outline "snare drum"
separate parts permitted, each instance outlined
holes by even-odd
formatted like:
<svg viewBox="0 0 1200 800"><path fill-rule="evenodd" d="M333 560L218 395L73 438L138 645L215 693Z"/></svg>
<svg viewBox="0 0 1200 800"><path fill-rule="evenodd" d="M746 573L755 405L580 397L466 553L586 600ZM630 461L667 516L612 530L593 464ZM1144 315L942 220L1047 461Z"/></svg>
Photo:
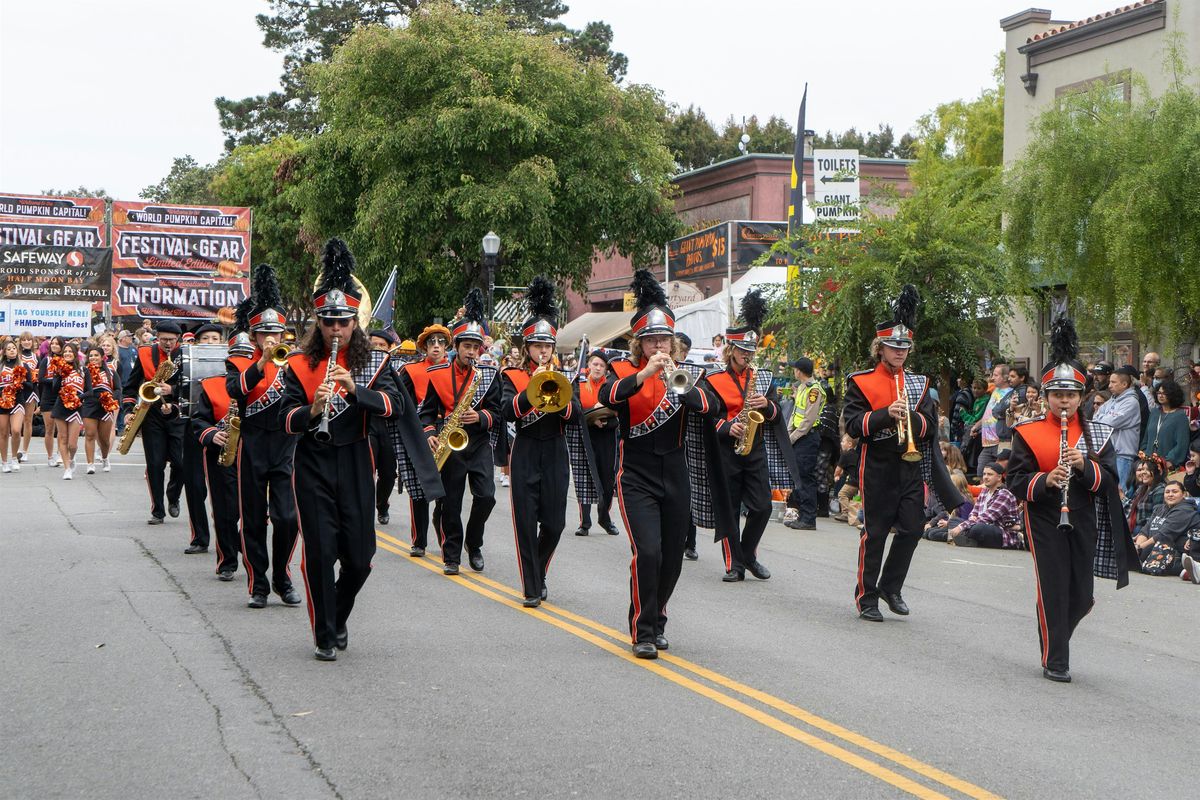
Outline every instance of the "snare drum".
<svg viewBox="0 0 1200 800"><path fill-rule="evenodd" d="M188 344L181 347L180 411L183 416L190 417L193 406L199 402L202 389L201 382L206 378L226 374L225 361L228 354L227 346L223 344Z"/></svg>

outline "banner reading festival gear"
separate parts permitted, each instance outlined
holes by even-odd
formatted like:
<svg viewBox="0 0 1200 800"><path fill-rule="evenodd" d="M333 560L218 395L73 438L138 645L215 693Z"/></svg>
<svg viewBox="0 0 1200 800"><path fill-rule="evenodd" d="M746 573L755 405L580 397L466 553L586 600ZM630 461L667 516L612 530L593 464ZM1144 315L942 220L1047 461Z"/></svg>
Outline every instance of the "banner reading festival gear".
<svg viewBox="0 0 1200 800"><path fill-rule="evenodd" d="M113 205L112 314L154 318L199 319L232 322L234 309L249 293L251 210L247 208L117 201Z"/></svg>
<svg viewBox="0 0 1200 800"><path fill-rule="evenodd" d="M108 302L111 276L112 251L108 248L94 247L66 247L0 244L0 297L27 300Z"/></svg>
<svg viewBox="0 0 1200 800"><path fill-rule="evenodd" d="M6 246L67 247L71 248L102 247L107 246L106 200L98 198L30 196L0 193L0 245Z"/></svg>
<svg viewBox="0 0 1200 800"><path fill-rule="evenodd" d="M0 300L0 335L18 335L27 331L36 337L60 336L69 337L88 337L91 333L91 304L87 302L71 302L12 299Z"/></svg>

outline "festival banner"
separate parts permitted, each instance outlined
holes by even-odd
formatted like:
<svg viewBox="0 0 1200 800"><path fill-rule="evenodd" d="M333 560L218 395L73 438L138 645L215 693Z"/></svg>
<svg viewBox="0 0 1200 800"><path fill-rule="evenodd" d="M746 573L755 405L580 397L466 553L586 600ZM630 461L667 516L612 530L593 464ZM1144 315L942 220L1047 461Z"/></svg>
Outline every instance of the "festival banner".
<svg viewBox="0 0 1200 800"><path fill-rule="evenodd" d="M26 245L0 245L0 297L8 299L103 302L108 301L111 282L112 250L104 247L84 248Z"/></svg>
<svg viewBox="0 0 1200 800"><path fill-rule="evenodd" d="M101 198L30 196L5 193L0 193L0 245L49 246L80 248L89 247L103 247L107 245L106 201Z"/></svg>
<svg viewBox="0 0 1200 800"><path fill-rule="evenodd" d="M91 304L87 302L65 302L16 299L18 300L0 300L0 334L18 335L27 331L38 337L56 336L73 337L85 337L91 334Z"/></svg>
<svg viewBox="0 0 1200 800"><path fill-rule="evenodd" d="M787 222L745 221L735 221L734 226L734 262L736 267L749 268L787 233ZM766 259L764 266L787 266L787 256L783 254L773 254Z"/></svg>
<svg viewBox="0 0 1200 800"><path fill-rule="evenodd" d="M147 318L232 319L233 309L249 293L250 247L252 213L249 208L118 201L113 203L113 250L112 299L114 316L133 315Z"/></svg>
<svg viewBox="0 0 1200 800"><path fill-rule="evenodd" d="M727 242L728 226L724 222L686 235L668 242L668 275L670 279L691 279L719 272L724 272L728 269Z"/></svg>

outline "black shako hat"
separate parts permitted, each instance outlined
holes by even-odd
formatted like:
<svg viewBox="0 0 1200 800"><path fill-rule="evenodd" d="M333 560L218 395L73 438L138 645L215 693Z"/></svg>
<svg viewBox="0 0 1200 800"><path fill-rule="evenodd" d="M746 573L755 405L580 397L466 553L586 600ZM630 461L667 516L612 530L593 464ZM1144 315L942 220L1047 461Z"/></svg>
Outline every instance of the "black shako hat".
<svg viewBox="0 0 1200 800"><path fill-rule="evenodd" d="M898 349L909 349L913 346L916 317L920 299L915 286L906 283L892 305L893 316L891 320L876 325L876 336L881 339L882 343Z"/></svg>
<svg viewBox="0 0 1200 800"><path fill-rule="evenodd" d="M526 296L530 316L522 324L522 338L527 343L547 343L554 344L557 336L557 309L554 284L542 276L536 276L529 285Z"/></svg>
<svg viewBox="0 0 1200 800"><path fill-rule="evenodd" d="M322 259L323 268L320 281L312 296L316 315L328 319L344 319L356 317L361 300L361 294L355 286L353 279L355 260L345 242L335 237L328 240L325 246Z"/></svg>
<svg viewBox="0 0 1200 800"><path fill-rule="evenodd" d="M635 272L631 286L635 299L636 311L630 322L631 331L636 338L655 335L669 335L674 333L675 317L669 306L665 293L661 285L648 269L640 269Z"/></svg>

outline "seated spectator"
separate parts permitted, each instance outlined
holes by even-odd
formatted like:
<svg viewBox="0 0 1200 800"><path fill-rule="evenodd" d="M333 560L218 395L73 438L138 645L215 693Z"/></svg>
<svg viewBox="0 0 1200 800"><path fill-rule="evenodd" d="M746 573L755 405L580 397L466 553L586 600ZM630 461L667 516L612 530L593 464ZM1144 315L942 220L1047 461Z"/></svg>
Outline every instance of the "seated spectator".
<svg viewBox="0 0 1200 800"><path fill-rule="evenodd" d="M839 512L831 518L843 522L857 529L860 525L859 514L861 503L857 498L859 491L859 452L854 439L848 435L843 435L841 442L841 453L835 469L835 481L844 481L838 492Z"/></svg>
<svg viewBox="0 0 1200 800"><path fill-rule="evenodd" d="M1128 508L1128 529L1134 538L1141 532L1153 514L1154 509L1163 503L1163 484L1164 480L1163 465L1160 459L1144 458L1135 463L1133 491Z"/></svg>
<svg viewBox="0 0 1200 800"><path fill-rule="evenodd" d="M949 513L942 509L935 493L927 491L926 526L923 534L924 538L936 541L946 541L951 520L965 520L971 513L974 507L975 496L972 492L973 487L968 484L966 477L963 473L955 471L951 473L951 479L961 496L962 503Z"/></svg>
<svg viewBox="0 0 1200 800"><path fill-rule="evenodd" d="M1194 443L1190 447L1188 460L1185 466L1185 473L1184 482L1185 490L1189 497L1200 497L1200 443Z"/></svg>
<svg viewBox="0 0 1200 800"><path fill-rule="evenodd" d="M965 477L967 471L967 467L961 451L958 447L949 442L943 441L940 445L944 462L952 478L957 471Z"/></svg>
<svg viewBox="0 0 1200 800"><path fill-rule="evenodd" d="M974 507L974 498L964 472L956 471L951 473L951 480L962 497L963 503L953 512L955 516L961 519L966 519L970 514Z"/></svg>
<svg viewBox="0 0 1200 800"><path fill-rule="evenodd" d="M1183 390L1175 381L1166 378L1155 390L1156 406L1151 408L1146 432L1142 442L1141 450L1146 456L1159 455L1166 463L1166 472L1174 471L1185 462L1191 433L1187 414L1181 407L1183 403Z"/></svg>
<svg viewBox="0 0 1200 800"><path fill-rule="evenodd" d="M1021 549L1024 545L1016 497L1004 486L1005 467L995 462L985 466L980 480L984 487L967 519L948 519L946 526L947 542L958 546Z"/></svg>
<svg viewBox="0 0 1200 800"><path fill-rule="evenodd" d="M1190 532L1199 526L1196 507L1186 499L1182 481L1170 480L1164 484L1163 503L1156 508L1143 532L1136 536L1134 543L1142 562L1142 571L1147 574L1172 576L1180 574L1182 567L1182 555Z"/></svg>

